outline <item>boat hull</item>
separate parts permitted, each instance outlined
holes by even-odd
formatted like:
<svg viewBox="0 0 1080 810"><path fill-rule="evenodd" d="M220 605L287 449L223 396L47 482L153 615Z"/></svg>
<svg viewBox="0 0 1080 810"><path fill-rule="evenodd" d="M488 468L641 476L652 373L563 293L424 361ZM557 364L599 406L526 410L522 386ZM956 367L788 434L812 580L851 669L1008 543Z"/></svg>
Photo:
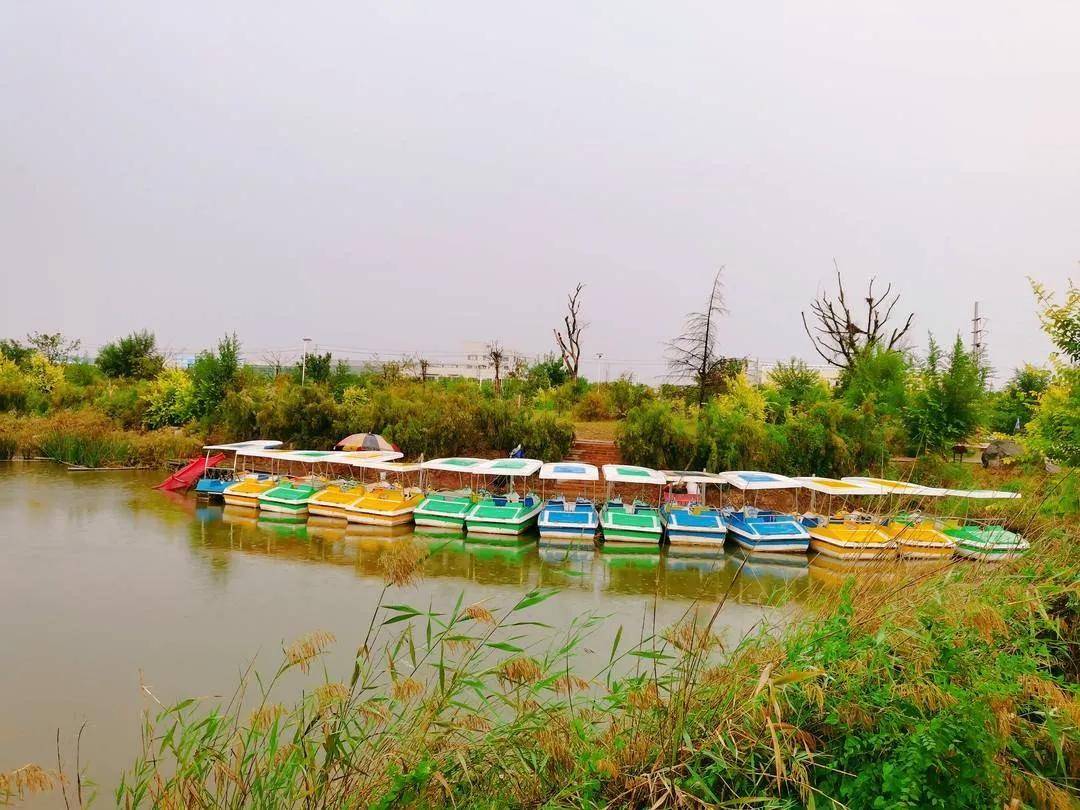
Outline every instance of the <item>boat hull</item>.
<svg viewBox="0 0 1080 810"><path fill-rule="evenodd" d="M952 557L956 548L957 542L928 522L911 522L900 520L894 520L885 525L884 530L896 543L898 556L907 559L938 559Z"/></svg>
<svg viewBox="0 0 1080 810"><path fill-rule="evenodd" d="M519 535L528 531L536 525L538 517L543 508L543 504L537 498L535 502L517 502L511 501L503 502L483 500L474 505L465 517L465 529L468 534L507 535Z"/></svg>
<svg viewBox="0 0 1080 810"><path fill-rule="evenodd" d="M867 524L830 524L825 526L808 528L810 539L810 548L817 553L832 558L846 560L877 560L893 558L897 555L895 544L879 527Z"/></svg>
<svg viewBox="0 0 1080 810"><path fill-rule="evenodd" d="M606 506L599 517L604 546L610 550L614 549L627 551L638 550L654 553L658 551L663 534L663 526L656 510L650 509L643 511L636 509L630 513L620 506Z"/></svg>
<svg viewBox="0 0 1080 810"><path fill-rule="evenodd" d="M666 532L669 543L673 545L723 546L727 536L727 526L719 512L711 509L696 513L691 509L681 507L675 508L664 507L660 512L659 517L662 528Z"/></svg>
<svg viewBox="0 0 1080 810"><path fill-rule="evenodd" d="M551 502L542 511L537 520L540 537L547 540L591 541L595 536L599 523L598 514L591 502L580 501L571 504L569 509L561 502Z"/></svg>
<svg viewBox="0 0 1080 810"><path fill-rule="evenodd" d="M197 483L195 488L196 496L200 498L219 500L223 499L225 490L236 481L229 479L224 479L202 478Z"/></svg>
<svg viewBox="0 0 1080 810"><path fill-rule="evenodd" d="M473 505L472 499L465 497L450 497L443 495L432 494L427 496L419 503L414 511L414 521L417 526L462 530L465 525L466 515Z"/></svg>
<svg viewBox="0 0 1080 810"><path fill-rule="evenodd" d="M770 553L793 554L806 553L810 544L810 535L794 516L778 513L766 513L762 515L747 517L740 511L729 516L727 523L728 535L741 549L757 553Z"/></svg>

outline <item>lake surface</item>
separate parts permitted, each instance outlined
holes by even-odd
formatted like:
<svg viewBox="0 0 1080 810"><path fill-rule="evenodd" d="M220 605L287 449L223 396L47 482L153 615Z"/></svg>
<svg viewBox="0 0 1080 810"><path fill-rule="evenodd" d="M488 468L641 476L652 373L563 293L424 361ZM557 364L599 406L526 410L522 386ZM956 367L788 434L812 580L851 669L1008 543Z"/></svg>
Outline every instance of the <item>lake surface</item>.
<svg viewBox="0 0 1080 810"><path fill-rule="evenodd" d="M57 727L65 743L85 721L81 762L100 787L99 803L108 806L120 772L133 761L139 749L140 715L149 700L140 688L140 678L165 702L231 693L240 670L254 658L261 671L274 670L283 644L315 629L331 631L338 639L325 664L334 677L348 677L353 652L363 639L383 583L379 558L392 544L411 541L412 532L376 535L330 521L285 526L258 520L255 513L196 503L195 497L164 494L150 488L164 477L160 472L71 473L47 462L0 462L0 769L7 770L31 761L55 768ZM729 640L787 620L812 588L837 582L837 573L799 557L783 561L757 557L746 560L732 549L702 557L605 553L540 547L533 536L515 547L416 535L431 551L422 581L395 594L391 601L449 610L461 592L466 604L483 600L489 608L512 605L521 594L538 586L562 588L561 593L530 610L530 617L564 629L574 618L593 613L607 617L584 650L580 668L587 676L603 666L619 625L626 639L639 637L642 626L663 628L693 610L710 613L725 592L730 592L718 628ZM58 795L35 801L34 806L55 806ZM538 631L540 648L555 631Z"/></svg>

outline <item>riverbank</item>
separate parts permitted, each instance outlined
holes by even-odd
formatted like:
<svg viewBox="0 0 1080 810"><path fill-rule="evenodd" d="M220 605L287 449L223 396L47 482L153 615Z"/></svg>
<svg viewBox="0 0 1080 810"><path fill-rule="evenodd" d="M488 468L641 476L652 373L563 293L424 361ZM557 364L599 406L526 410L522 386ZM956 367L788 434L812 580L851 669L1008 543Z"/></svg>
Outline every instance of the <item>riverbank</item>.
<svg viewBox="0 0 1080 810"><path fill-rule="evenodd" d="M1073 807L1080 763L1080 532L1076 516L1049 519L1039 499L1026 491L1024 514L1033 548L1028 558L996 566L956 560L939 569L893 563L837 568L834 588L823 588L803 602L809 618L780 633L746 629L730 637L731 594L748 572L741 564L728 587L676 618L626 624L601 645L595 641L608 622L585 613L556 634L543 612L568 597L542 579L511 594L474 601L418 601L413 590L429 549L410 541L390 544L378 559L386 587L375 608L358 615L348 631L307 633L283 647L281 667L260 685L250 674L241 685L221 683L209 692L228 696L220 701L181 701L153 687L146 749L125 776L119 802L216 806L336 804L481 806L711 804L734 806L874 806L1000 807L1015 798L1033 807Z"/></svg>

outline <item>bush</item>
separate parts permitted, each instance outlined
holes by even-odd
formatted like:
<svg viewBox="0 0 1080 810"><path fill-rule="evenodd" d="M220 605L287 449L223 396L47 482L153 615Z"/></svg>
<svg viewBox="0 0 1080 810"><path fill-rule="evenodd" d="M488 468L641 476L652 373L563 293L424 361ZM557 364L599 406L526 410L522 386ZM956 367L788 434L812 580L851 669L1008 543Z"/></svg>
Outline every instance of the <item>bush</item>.
<svg viewBox="0 0 1080 810"><path fill-rule="evenodd" d="M603 384L603 389L607 392L615 417L624 418L630 410L643 404L653 398L652 390L644 384L634 383L630 375L624 375L612 382Z"/></svg>
<svg viewBox="0 0 1080 810"><path fill-rule="evenodd" d="M1046 390L1050 384L1052 376L1050 371L1029 364L1017 369L1003 390L991 395L990 400L989 426L992 431L1002 433L1014 433L1026 426L1033 416L1040 397Z"/></svg>
<svg viewBox="0 0 1080 810"><path fill-rule="evenodd" d="M26 360L26 377L32 389L39 394L46 395L50 393L58 386L64 382L64 375L61 367L51 362L39 353L35 352Z"/></svg>
<svg viewBox="0 0 1080 810"><path fill-rule="evenodd" d="M573 424L567 419L551 413L538 412L531 415L524 427L521 442L525 456L540 459L564 459L568 454L573 442L574 435Z"/></svg>
<svg viewBox="0 0 1080 810"><path fill-rule="evenodd" d="M100 383L105 377L98 367L90 363L84 362L75 362L63 366L63 371L66 381L75 386L86 387Z"/></svg>
<svg viewBox="0 0 1080 810"><path fill-rule="evenodd" d="M734 469L769 468L778 454L776 430L765 423L766 402L761 392L748 384L743 374L729 383L729 392L714 398L700 412L697 447L693 463L694 467L715 472Z"/></svg>
<svg viewBox="0 0 1080 810"><path fill-rule="evenodd" d="M654 400L632 409L620 426L617 443L623 457L627 462L655 468L672 469L684 469L693 464L697 451L697 433L695 421L669 400Z"/></svg>
<svg viewBox="0 0 1080 810"><path fill-rule="evenodd" d="M192 419L196 412L196 399L195 386L187 373L178 369L167 369L152 382L143 396L145 407L143 422L149 428L184 425Z"/></svg>
<svg viewBox="0 0 1080 810"><path fill-rule="evenodd" d="M823 377L804 362L794 358L787 363L780 363L769 373L768 382L763 392L767 402L767 411L771 421L783 422L793 408L804 406L830 398L830 389Z"/></svg>
<svg viewBox="0 0 1080 810"><path fill-rule="evenodd" d="M793 475L818 475L830 477L841 477L875 470L880 471L882 463L888 459L884 424L869 400L857 408L851 408L842 401L828 400L815 403L807 409L796 411L783 426L782 455L777 465L782 473Z"/></svg>
<svg viewBox="0 0 1080 810"><path fill-rule="evenodd" d="M1059 371L1054 381L1042 395L1034 415L1027 427L1026 433L1030 446L1055 461L1073 466L1080 465L1080 368L1066 368Z"/></svg>
<svg viewBox="0 0 1080 810"><path fill-rule="evenodd" d="M605 391L598 387L592 387L574 408L574 416L581 421L597 421L610 420L615 414L614 408L610 398Z"/></svg>
<svg viewBox="0 0 1080 810"><path fill-rule="evenodd" d="M165 359L156 348L156 339L155 334L145 331L135 332L115 342L106 344L97 355L96 364L106 376L114 378L153 379L163 370Z"/></svg>
<svg viewBox="0 0 1080 810"><path fill-rule="evenodd" d="M22 411L26 408L28 395L30 391L30 384L15 362L5 357L0 357L0 411Z"/></svg>

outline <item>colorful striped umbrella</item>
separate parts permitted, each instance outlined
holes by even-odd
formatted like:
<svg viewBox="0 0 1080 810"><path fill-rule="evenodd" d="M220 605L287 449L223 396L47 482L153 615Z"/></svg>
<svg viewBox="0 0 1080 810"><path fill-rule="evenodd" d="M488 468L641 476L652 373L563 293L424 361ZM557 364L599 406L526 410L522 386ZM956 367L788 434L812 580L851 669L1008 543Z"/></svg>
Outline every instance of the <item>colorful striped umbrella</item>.
<svg viewBox="0 0 1080 810"><path fill-rule="evenodd" d="M399 448L378 434L366 433L356 433L346 437L335 445L335 449L349 451L373 450L394 451L401 452Z"/></svg>

